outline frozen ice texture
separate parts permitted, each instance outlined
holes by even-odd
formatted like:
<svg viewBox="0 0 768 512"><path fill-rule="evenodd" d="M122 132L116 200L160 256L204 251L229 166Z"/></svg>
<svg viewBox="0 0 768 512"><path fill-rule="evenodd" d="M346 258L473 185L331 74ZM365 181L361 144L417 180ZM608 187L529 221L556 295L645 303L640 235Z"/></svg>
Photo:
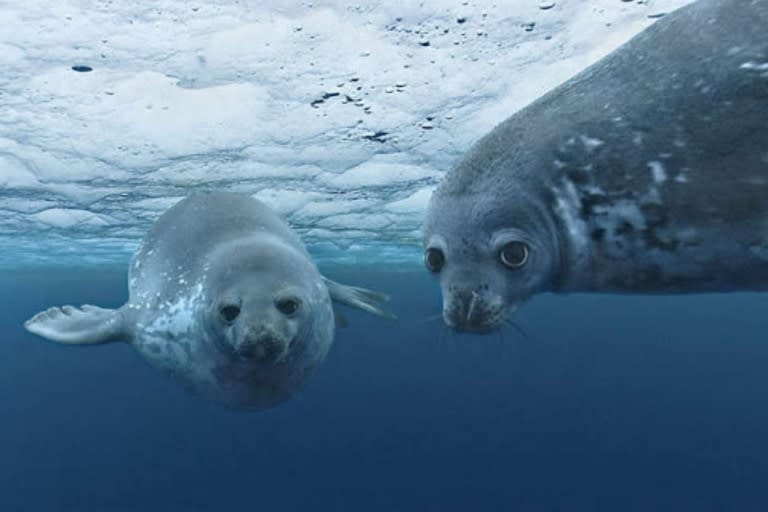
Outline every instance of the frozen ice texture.
<svg viewBox="0 0 768 512"><path fill-rule="evenodd" d="M220 189L249 193L269 203L296 228L319 259L378 262L414 261L420 258L419 227L431 191L471 143L515 111L612 50L655 20L646 17L651 9L671 11L689 0L637 2L563 0L545 11L535 0L496 0L399 2L277 1L250 2L161 0L149 3L72 0L33 0L0 4L0 134L0 264L126 261L150 223L166 208L193 190Z"/></svg>

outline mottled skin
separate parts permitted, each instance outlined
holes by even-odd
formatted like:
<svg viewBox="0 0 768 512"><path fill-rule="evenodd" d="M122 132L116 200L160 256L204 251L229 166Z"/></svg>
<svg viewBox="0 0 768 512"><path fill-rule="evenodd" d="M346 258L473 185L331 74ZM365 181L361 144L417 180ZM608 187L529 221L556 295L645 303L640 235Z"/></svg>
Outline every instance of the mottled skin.
<svg viewBox="0 0 768 512"><path fill-rule="evenodd" d="M332 282L321 276L298 236L265 205L247 196L219 192L192 195L176 204L159 218L138 249L129 271L129 302L118 310L106 310L92 306L52 308L33 317L24 325L32 332L61 343L86 344L128 340L146 359L198 393L234 408L260 409L281 403L301 388L331 347L334 333L333 300L384 316L389 315L376 304L385 297L377 293Z"/></svg>
<svg viewBox="0 0 768 512"><path fill-rule="evenodd" d="M458 329L484 332L497 328L515 306L539 292L685 293L711 291L761 290L768 289L768 0L700 0L666 16L602 60L507 119L476 143L434 192L423 227L425 249L438 248L445 260L437 275L443 289L445 322ZM521 268L508 268L498 261L501 246L518 239L529 246L529 257Z"/></svg>
<svg viewBox="0 0 768 512"><path fill-rule="evenodd" d="M320 274L296 234L265 205L246 196L215 193L194 195L176 204L161 217L146 236L132 263L129 275L129 305L135 325L133 344L153 364L186 381L197 391L234 406L265 407L282 402L301 386L317 364L323 360L332 343L334 323L330 297ZM284 296L297 298L303 306L289 318L271 305ZM230 326L223 322L219 310L225 304L238 304L242 312ZM249 354L271 338L274 354ZM183 311L173 314L174 304L184 304ZM166 313L158 326L158 311Z"/></svg>

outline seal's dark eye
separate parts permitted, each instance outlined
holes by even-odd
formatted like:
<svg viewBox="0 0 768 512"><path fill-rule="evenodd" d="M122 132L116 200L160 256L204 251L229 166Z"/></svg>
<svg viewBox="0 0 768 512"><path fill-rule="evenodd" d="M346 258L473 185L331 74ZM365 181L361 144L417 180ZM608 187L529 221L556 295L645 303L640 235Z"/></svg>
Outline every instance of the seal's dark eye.
<svg viewBox="0 0 768 512"><path fill-rule="evenodd" d="M529 250L526 243L518 241L512 241L504 245L499 252L499 259L504 265L510 268L519 268L526 264L529 254Z"/></svg>
<svg viewBox="0 0 768 512"><path fill-rule="evenodd" d="M228 323L232 322L236 319L240 312L240 308L235 305L224 305L219 310L220 314L224 320Z"/></svg>
<svg viewBox="0 0 768 512"><path fill-rule="evenodd" d="M276 308L283 314L288 316L292 315L299 309L300 303L298 299L292 298L286 298L284 299L280 299L275 302Z"/></svg>
<svg viewBox="0 0 768 512"><path fill-rule="evenodd" d="M441 270L445 262L445 258L444 254L440 249L434 248L428 248L424 254L424 259L426 268L431 272L437 273Z"/></svg>

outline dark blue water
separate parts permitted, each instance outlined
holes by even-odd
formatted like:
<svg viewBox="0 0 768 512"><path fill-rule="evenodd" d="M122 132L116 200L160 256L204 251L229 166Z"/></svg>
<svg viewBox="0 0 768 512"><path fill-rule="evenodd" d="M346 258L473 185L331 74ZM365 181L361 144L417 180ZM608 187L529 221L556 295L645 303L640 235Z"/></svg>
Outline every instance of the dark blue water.
<svg viewBox="0 0 768 512"><path fill-rule="evenodd" d="M339 331L331 355L307 388L292 401L266 412L232 412L194 397L144 362L127 344L88 347L57 346L23 332L22 320L48 305L86 302L115 307L126 299L124 270L6 271L0 278L3 300L0 347L0 511L224 511L228 510L515 511L764 511L768 502L768 296L751 294L665 298L598 296L540 297L523 308L518 317L529 336L526 340L510 331L501 336L459 336L450 334L436 321L423 320L438 312L438 290L425 273L331 273L334 278L391 292L400 321L391 322L348 311L350 327Z"/></svg>

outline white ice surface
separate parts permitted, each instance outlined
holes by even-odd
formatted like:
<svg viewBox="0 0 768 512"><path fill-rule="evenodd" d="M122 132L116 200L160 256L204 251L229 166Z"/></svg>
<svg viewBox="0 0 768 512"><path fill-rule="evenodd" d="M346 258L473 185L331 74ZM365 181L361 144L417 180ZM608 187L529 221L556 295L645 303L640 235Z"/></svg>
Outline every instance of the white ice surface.
<svg viewBox="0 0 768 512"><path fill-rule="evenodd" d="M0 249L0 266L42 263L126 261L144 231L163 210L192 190L217 188L254 194L286 217L320 259L371 263L419 259L419 227L431 190L470 145L502 119L603 56L655 20L648 16L673 10L689 0L557 0L553 8L540 9L538 0L448 0L347 2L262 0L121 2L109 0L0 0ZM73 66L91 66L91 72L74 72Z"/></svg>

